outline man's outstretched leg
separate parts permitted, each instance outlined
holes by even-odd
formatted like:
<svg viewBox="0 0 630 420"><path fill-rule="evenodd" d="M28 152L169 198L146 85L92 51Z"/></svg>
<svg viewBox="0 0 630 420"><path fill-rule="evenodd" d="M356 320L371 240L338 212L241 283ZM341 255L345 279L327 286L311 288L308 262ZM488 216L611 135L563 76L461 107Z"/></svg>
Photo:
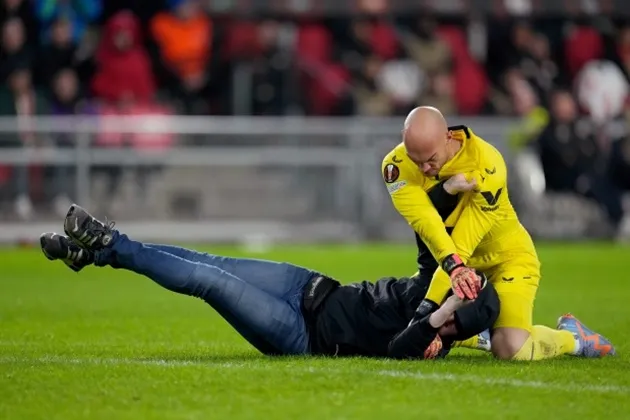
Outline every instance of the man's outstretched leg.
<svg viewBox="0 0 630 420"><path fill-rule="evenodd" d="M287 290L295 290L292 284L287 284L286 280L304 278L305 269L291 264L257 259L237 258L215 255L172 245L148 243L144 245L176 256L189 261L215 266L274 296L283 296ZM238 321L232 314L229 308L217 301L213 307L235 330L262 353L269 355L276 355L282 353L267 342L266 338L255 333L246 325Z"/></svg>
<svg viewBox="0 0 630 420"><path fill-rule="evenodd" d="M75 272L79 272L85 267L94 263L94 253L80 247L72 241L69 237L55 233L46 233L41 235L40 240L41 249L47 258L52 261L56 260L60 260ZM231 313L228 305L224 305L220 303L214 303L213 307L233 328L251 344L263 354L272 355L279 355L283 353L273 346L262 336L256 333L247 325L241 322Z"/></svg>
<svg viewBox="0 0 630 420"><path fill-rule="evenodd" d="M305 272L312 273L309 275L315 275L313 271L291 264L280 262L247 258L236 258L217 255L201 252L171 245L148 243L146 246L174 255L186 260L201 263L218 267L227 272L266 292L276 296L281 296L285 294L288 289L296 289L289 287L282 279L303 277ZM301 288L296 291L301 293Z"/></svg>
<svg viewBox="0 0 630 420"><path fill-rule="evenodd" d="M191 262L200 263L218 268L278 298L287 298L301 293L309 280L318 274L310 270L290 264L264 260L231 258L203 253L183 248L168 245L150 244L141 245L161 251ZM114 235L119 233L113 229L113 222L108 225L97 220L79 206L72 205L64 222L64 229L67 235L74 241L80 244L85 248L94 251L104 249L103 254L130 254L129 250L125 250L124 241L114 246L110 244ZM116 268L119 257L105 263ZM100 265L98 255L96 255L96 265ZM109 249L113 251L104 251Z"/></svg>
<svg viewBox="0 0 630 420"><path fill-rule="evenodd" d="M304 320L301 311L302 290L313 274L307 270L298 270L288 273L296 278L284 279L283 283L288 286L281 295L272 295L215 266L185 260L176 256L131 240L108 225L98 221L78 206L72 206L64 224L65 231L74 241L79 242L88 250L94 253L95 266L110 265L117 268L123 268L145 275L169 290L201 298L213 306L218 306L228 310L230 315L243 325L247 325L255 334L265 337L268 342L285 354L300 354L308 351L308 337Z"/></svg>

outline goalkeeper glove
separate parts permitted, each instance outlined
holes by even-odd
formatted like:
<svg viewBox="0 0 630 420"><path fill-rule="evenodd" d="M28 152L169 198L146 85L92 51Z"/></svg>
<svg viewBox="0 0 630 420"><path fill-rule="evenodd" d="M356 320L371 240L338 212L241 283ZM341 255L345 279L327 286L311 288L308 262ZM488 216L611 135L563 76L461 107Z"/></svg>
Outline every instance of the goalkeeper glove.
<svg viewBox="0 0 630 420"><path fill-rule="evenodd" d="M478 293L481 288L481 280L474 270L466 266L457 254L451 254L442 261L442 267L449 276L451 280L451 286L455 295L461 299L469 299L471 300L477 298Z"/></svg>
<svg viewBox="0 0 630 420"><path fill-rule="evenodd" d="M443 347L443 344L441 339L439 335L436 335L435 339L432 341L424 352L424 356L423 354L424 359L433 359L437 358L441 351Z"/></svg>

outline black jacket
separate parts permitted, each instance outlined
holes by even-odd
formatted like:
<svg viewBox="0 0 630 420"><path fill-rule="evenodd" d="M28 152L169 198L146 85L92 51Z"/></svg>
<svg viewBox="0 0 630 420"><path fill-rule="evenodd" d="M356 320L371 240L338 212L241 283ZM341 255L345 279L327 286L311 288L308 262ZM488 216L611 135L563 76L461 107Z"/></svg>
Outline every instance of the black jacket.
<svg viewBox="0 0 630 420"><path fill-rule="evenodd" d="M315 333L312 337L311 350L314 353L345 355L387 356L389 343L394 336L406 328L427 291L429 283L420 279L405 278L398 280L394 278L384 278L375 283L365 282L340 287L329 295L315 321Z"/></svg>
<svg viewBox="0 0 630 420"><path fill-rule="evenodd" d="M374 283L367 281L338 287L327 296L310 326L311 353L328 355L406 358L423 358L424 352L429 345L437 337L438 330L431 327L428 322L430 310L423 310L422 305L431 280L430 275L397 279L392 277L384 278ZM461 338L467 338L490 328L495 322L499 312L499 299L492 284L487 284L475 302L461 308L455 314L455 322Z"/></svg>

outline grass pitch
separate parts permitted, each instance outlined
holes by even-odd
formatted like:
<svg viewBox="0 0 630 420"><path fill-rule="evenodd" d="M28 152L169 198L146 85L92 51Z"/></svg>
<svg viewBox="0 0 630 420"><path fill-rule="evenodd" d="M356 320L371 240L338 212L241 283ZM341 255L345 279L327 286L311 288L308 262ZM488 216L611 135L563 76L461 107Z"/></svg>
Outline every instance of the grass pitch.
<svg viewBox="0 0 630 420"><path fill-rule="evenodd" d="M620 356L601 360L580 360L568 357L545 362L525 363L496 362L483 352L457 351L446 360L422 362L356 359L270 358L260 355L206 304L199 300L174 294L135 274L90 266L77 276L60 263L49 263L38 250L0 249L0 419L226 419L230 418L363 419L483 418L488 419L630 418L630 308L628 301L630 286L625 258L630 257L630 249L599 244L579 245L539 245L544 270L535 311L535 322L552 325L563 312L572 311L588 325L611 338ZM371 245L359 247L287 247L254 256L291 262L318 269L347 282L413 273L414 250L412 246ZM233 248L203 248L207 251L233 255L246 255Z"/></svg>

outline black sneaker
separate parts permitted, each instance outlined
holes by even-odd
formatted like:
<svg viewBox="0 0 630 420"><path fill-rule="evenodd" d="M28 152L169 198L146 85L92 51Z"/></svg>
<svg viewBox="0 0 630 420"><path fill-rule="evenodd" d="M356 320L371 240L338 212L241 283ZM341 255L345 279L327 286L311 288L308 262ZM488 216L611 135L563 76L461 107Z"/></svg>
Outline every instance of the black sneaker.
<svg viewBox="0 0 630 420"><path fill-rule="evenodd" d="M65 233L76 243L91 251L95 251L104 248L110 243L113 238L113 231L114 223L104 223L96 219L80 206L73 204L70 208L65 218L64 227Z"/></svg>
<svg viewBox="0 0 630 420"><path fill-rule="evenodd" d="M61 260L70 268L77 273L86 266L94 263L94 254L90 251L82 248L67 237L56 233L45 233L40 236L40 243L42 251L47 258L52 261L57 260Z"/></svg>

